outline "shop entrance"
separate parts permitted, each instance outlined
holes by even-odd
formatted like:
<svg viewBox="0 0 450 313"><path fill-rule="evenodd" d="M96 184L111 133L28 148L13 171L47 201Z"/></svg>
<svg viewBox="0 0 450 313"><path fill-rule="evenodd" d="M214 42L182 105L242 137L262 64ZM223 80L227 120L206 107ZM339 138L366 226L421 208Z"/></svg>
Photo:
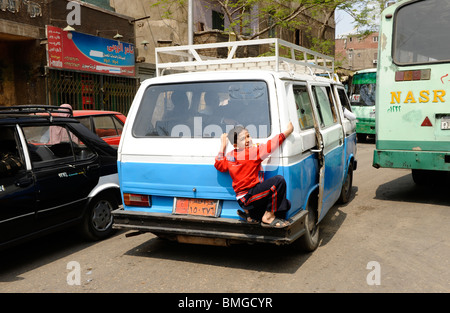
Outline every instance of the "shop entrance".
<svg viewBox="0 0 450 313"><path fill-rule="evenodd" d="M137 89L137 82L136 78L122 77L70 71L49 69L47 80L48 104L58 106L64 103L70 104L76 110L88 109L117 111L126 115L131 105Z"/></svg>

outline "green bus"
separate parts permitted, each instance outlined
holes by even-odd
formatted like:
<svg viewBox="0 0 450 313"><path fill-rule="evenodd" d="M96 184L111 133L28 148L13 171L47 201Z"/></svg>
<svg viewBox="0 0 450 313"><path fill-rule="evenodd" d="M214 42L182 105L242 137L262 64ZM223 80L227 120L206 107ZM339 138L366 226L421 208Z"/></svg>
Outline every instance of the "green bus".
<svg viewBox="0 0 450 313"><path fill-rule="evenodd" d="M419 184L430 182L430 178L444 171L450 171L450 10L450 1L434 0L409 0L399 2L385 9L381 16L376 99L376 146L373 159L373 166L377 168L398 168L411 169L414 181Z"/></svg>
<svg viewBox="0 0 450 313"><path fill-rule="evenodd" d="M352 112L357 116L356 130L358 141L365 141L368 135L375 135L376 131L375 115L376 75L376 68L362 70L358 71L354 73L350 87L350 97Z"/></svg>

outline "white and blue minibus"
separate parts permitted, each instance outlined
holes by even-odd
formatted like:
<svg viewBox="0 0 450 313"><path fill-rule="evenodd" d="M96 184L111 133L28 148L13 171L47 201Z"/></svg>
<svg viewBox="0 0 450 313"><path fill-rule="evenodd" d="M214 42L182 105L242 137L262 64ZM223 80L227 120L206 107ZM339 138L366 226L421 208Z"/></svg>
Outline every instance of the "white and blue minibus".
<svg viewBox="0 0 450 313"><path fill-rule="evenodd" d="M336 202L347 202L351 199L353 171L357 168L355 122L344 117L344 107L351 110L344 86L333 78L334 64L332 58L278 39L262 40L157 48L157 77L145 81L141 84L127 117L118 151L118 164L119 178L124 206L114 212L114 228L153 233L159 237L187 243L225 245L234 243L253 242L295 245L307 251L314 251L319 245L319 223ZM292 204L285 217L290 222L288 227L270 228L248 223L237 214L239 207L229 174L219 172L214 166L215 158L219 151L221 135L236 125L245 125L255 144L264 143L281 132L290 121L294 124L294 131L263 164L265 178L281 174L287 182L287 198ZM244 52L256 51L260 55L265 45L276 55L268 56L250 56ZM328 72L328 77L317 76L318 72ZM283 57L288 50L290 57ZM228 143L228 151L234 148Z"/></svg>

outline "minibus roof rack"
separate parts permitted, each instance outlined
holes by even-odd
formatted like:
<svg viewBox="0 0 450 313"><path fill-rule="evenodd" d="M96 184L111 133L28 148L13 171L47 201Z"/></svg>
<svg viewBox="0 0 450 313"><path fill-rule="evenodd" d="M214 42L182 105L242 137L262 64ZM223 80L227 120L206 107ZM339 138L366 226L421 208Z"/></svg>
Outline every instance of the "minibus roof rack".
<svg viewBox="0 0 450 313"><path fill-rule="evenodd" d="M263 39L202 44L180 46L162 47L155 48L156 60L156 68L157 76L168 74L185 72L228 70L269 70L279 72L288 72L292 74L307 74L312 75L323 74L334 75L334 58L291 43L277 38L271 38L267 39ZM216 57L220 52L223 57Z"/></svg>

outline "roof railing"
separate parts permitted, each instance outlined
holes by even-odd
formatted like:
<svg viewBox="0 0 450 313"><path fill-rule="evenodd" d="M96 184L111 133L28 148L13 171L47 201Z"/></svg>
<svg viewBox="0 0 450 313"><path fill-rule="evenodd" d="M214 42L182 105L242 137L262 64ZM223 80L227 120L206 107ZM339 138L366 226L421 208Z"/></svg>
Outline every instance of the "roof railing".
<svg viewBox="0 0 450 313"><path fill-rule="evenodd" d="M164 47L159 47L155 49L156 59L156 68L157 76L161 76L168 73L206 71L229 70L253 70L258 69L315 75L321 73L327 73L331 78L334 74L334 58L325 55L314 51L277 38L263 39L192 45ZM248 57L246 53L242 53L243 48L249 50L251 46L256 46L259 55L252 57ZM221 49L223 57L208 56L207 54L211 54L212 49ZM170 61L162 61L170 58ZM260 52L264 49L264 53Z"/></svg>
<svg viewBox="0 0 450 313"><path fill-rule="evenodd" d="M60 114L67 114L71 117L73 116L73 112L71 108L57 106L41 105L20 105L18 106L0 107L0 114L5 115L13 115L24 114L29 115L33 114L35 115L37 114L42 115L47 114L51 118Z"/></svg>

